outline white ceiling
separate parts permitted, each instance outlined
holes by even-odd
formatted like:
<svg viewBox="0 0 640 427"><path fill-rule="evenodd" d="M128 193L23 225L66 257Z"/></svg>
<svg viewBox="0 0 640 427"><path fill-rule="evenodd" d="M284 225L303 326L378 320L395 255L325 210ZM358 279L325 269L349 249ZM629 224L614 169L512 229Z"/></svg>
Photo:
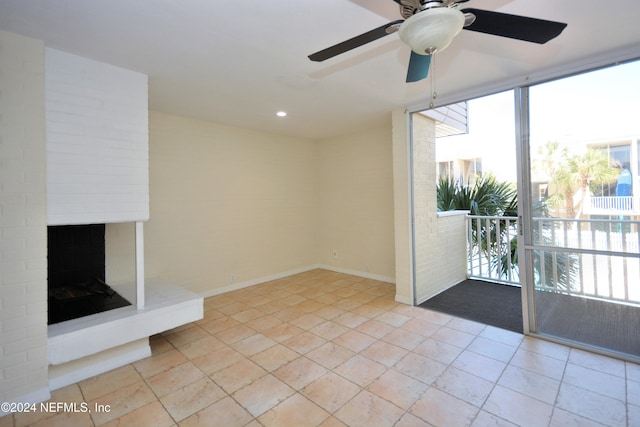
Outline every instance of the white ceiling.
<svg viewBox="0 0 640 427"><path fill-rule="evenodd" d="M430 91L430 80L410 84L404 83L410 50L393 34L322 63L310 62L307 55L399 18L397 3L389 0L0 0L0 29L44 40L47 46L148 74L151 109L257 130L316 139L355 132L387 118L392 109L425 104ZM640 4L635 0L604 2L600 0L472 0L462 6L529 16L569 23L559 37L543 46L463 30L447 50L437 55L435 63L436 88L441 99L449 101L526 81L527 76L538 80L552 72L599 65L607 61L640 56ZM277 110L285 110L290 114L285 118L276 117Z"/></svg>

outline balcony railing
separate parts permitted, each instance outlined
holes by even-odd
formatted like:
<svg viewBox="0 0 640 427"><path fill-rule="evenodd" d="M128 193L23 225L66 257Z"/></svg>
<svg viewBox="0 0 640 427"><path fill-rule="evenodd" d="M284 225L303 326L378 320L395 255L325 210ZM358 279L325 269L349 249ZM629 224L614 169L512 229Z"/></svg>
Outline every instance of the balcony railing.
<svg viewBox="0 0 640 427"><path fill-rule="evenodd" d="M640 221L622 220L583 220L552 218L534 218L533 242L542 249L534 251L533 264L536 289L572 295L640 305ZM519 285L519 264L517 260L516 217L490 217L468 216L467 223L468 265L468 277L515 285Z"/></svg>
<svg viewBox="0 0 640 427"><path fill-rule="evenodd" d="M513 285L520 285L518 266L511 254L513 250L518 250L515 242L517 235L517 217L483 216L467 215L468 278L486 280Z"/></svg>
<svg viewBox="0 0 640 427"><path fill-rule="evenodd" d="M626 214L629 215L635 211L638 207L638 202L633 200L636 197L628 196L609 196L605 197L590 197L588 200L587 206L585 206L585 212L593 214L614 215Z"/></svg>

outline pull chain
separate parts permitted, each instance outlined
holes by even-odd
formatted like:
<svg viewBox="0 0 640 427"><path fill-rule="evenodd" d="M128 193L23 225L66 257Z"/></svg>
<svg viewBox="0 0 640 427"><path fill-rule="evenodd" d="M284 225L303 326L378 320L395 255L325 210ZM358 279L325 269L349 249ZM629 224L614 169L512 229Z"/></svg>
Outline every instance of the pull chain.
<svg viewBox="0 0 640 427"><path fill-rule="evenodd" d="M436 84L436 78L435 55L432 55L431 58L430 76L431 84L431 98L429 104L429 108L432 109L435 107L435 101L437 97Z"/></svg>

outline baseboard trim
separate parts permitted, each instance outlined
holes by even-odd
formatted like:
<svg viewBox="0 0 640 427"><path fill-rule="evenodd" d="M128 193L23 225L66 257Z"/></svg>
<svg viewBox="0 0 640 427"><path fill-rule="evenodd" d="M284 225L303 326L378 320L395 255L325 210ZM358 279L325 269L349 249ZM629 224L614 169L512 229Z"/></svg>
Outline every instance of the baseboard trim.
<svg viewBox="0 0 640 427"><path fill-rule="evenodd" d="M315 269L322 268L320 265L312 265L271 275L245 281L234 284L199 293L199 295L205 298L253 286L259 284L267 282L310 271Z"/></svg>
<svg viewBox="0 0 640 427"><path fill-rule="evenodd" d="M318 269L322 269L339 273L348 274L379 281L395 284L395 278L392 278L380 275L350 269L346 269L323 264L316 264L275 274L237 283L232 285L222 287L199 293L199 295L205 298L221 294L228 292L242 289L263 283L288 277L294 275Z"/></svg>
<svg viewBox="0 0 640 427"><path fill-rule="evenodd" d="M395 297L395 301L404 304L409 305L413 305L413 301L409 298L404 296L398 295L396 293Z"/></svg>
<svg viewBox="0 0 640 427"><path fill-rule="evenodd" d="M323 269L340 273L353 275L370 279L390 283L395 285L395 278L393 278L368 272L364 272L356 270L337 267L329 265L322 264L317 267Z"/></svg>

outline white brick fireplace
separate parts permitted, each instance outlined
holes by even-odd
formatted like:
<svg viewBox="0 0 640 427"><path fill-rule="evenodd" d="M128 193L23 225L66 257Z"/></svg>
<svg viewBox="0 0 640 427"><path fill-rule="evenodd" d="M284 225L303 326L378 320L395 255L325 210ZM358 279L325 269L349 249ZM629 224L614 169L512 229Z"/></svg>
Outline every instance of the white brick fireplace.
<svg viewBox="0 0 640 427"><path fill-rule="evenodd" d="M46 49L46 79L47 225L71 225L105 223L107 228L112 224L134 223L135 245L135 275L128 283L110 284L133 305L48 326L49 383L52 390L115 367L151 355L147 336L202 318L202 298L163 281L153 280L145 293L143 223L149 219L148 80L145 75L51 49ZM107 271L118 268L110 265ZM111 264L107 255L106 264Z"/></svg>
<svg viewBox="0 0 640 427"><path fill-rule="evenodd" d="M47 157L47 217L49 225L59 225L145 221L149 219L148 142L148 113L147 76L52 49L46 49L46 123Z"/></svg>
<svg viewBox="0 0 640 427"><path fill-rule="evenodd" d="M0 401L45 401L52 390L149 355L148 336L202 318L202 298L159 279L148 279L145 286L143 223L149 219L149 202L147 76L44 47L40 41L0 31L0 167L0 309ZM134 305L47 326L47 226L89 224L104 223L108 227L130 222L135 236L135 275L127 282L109 284ZM120 271L118 261L110 260L107 253L107 271Z"/></svg>
<svg viewBox="0 0 640 427"><path fill-rule="evenodd" d="M47 199L47 225L109 224L127 222L135 222L136 250L136 291L132 302L139 308L144 308L143 222L149 220L148 80L146 75L52 49L46 49L45 58Z"/></svg>

